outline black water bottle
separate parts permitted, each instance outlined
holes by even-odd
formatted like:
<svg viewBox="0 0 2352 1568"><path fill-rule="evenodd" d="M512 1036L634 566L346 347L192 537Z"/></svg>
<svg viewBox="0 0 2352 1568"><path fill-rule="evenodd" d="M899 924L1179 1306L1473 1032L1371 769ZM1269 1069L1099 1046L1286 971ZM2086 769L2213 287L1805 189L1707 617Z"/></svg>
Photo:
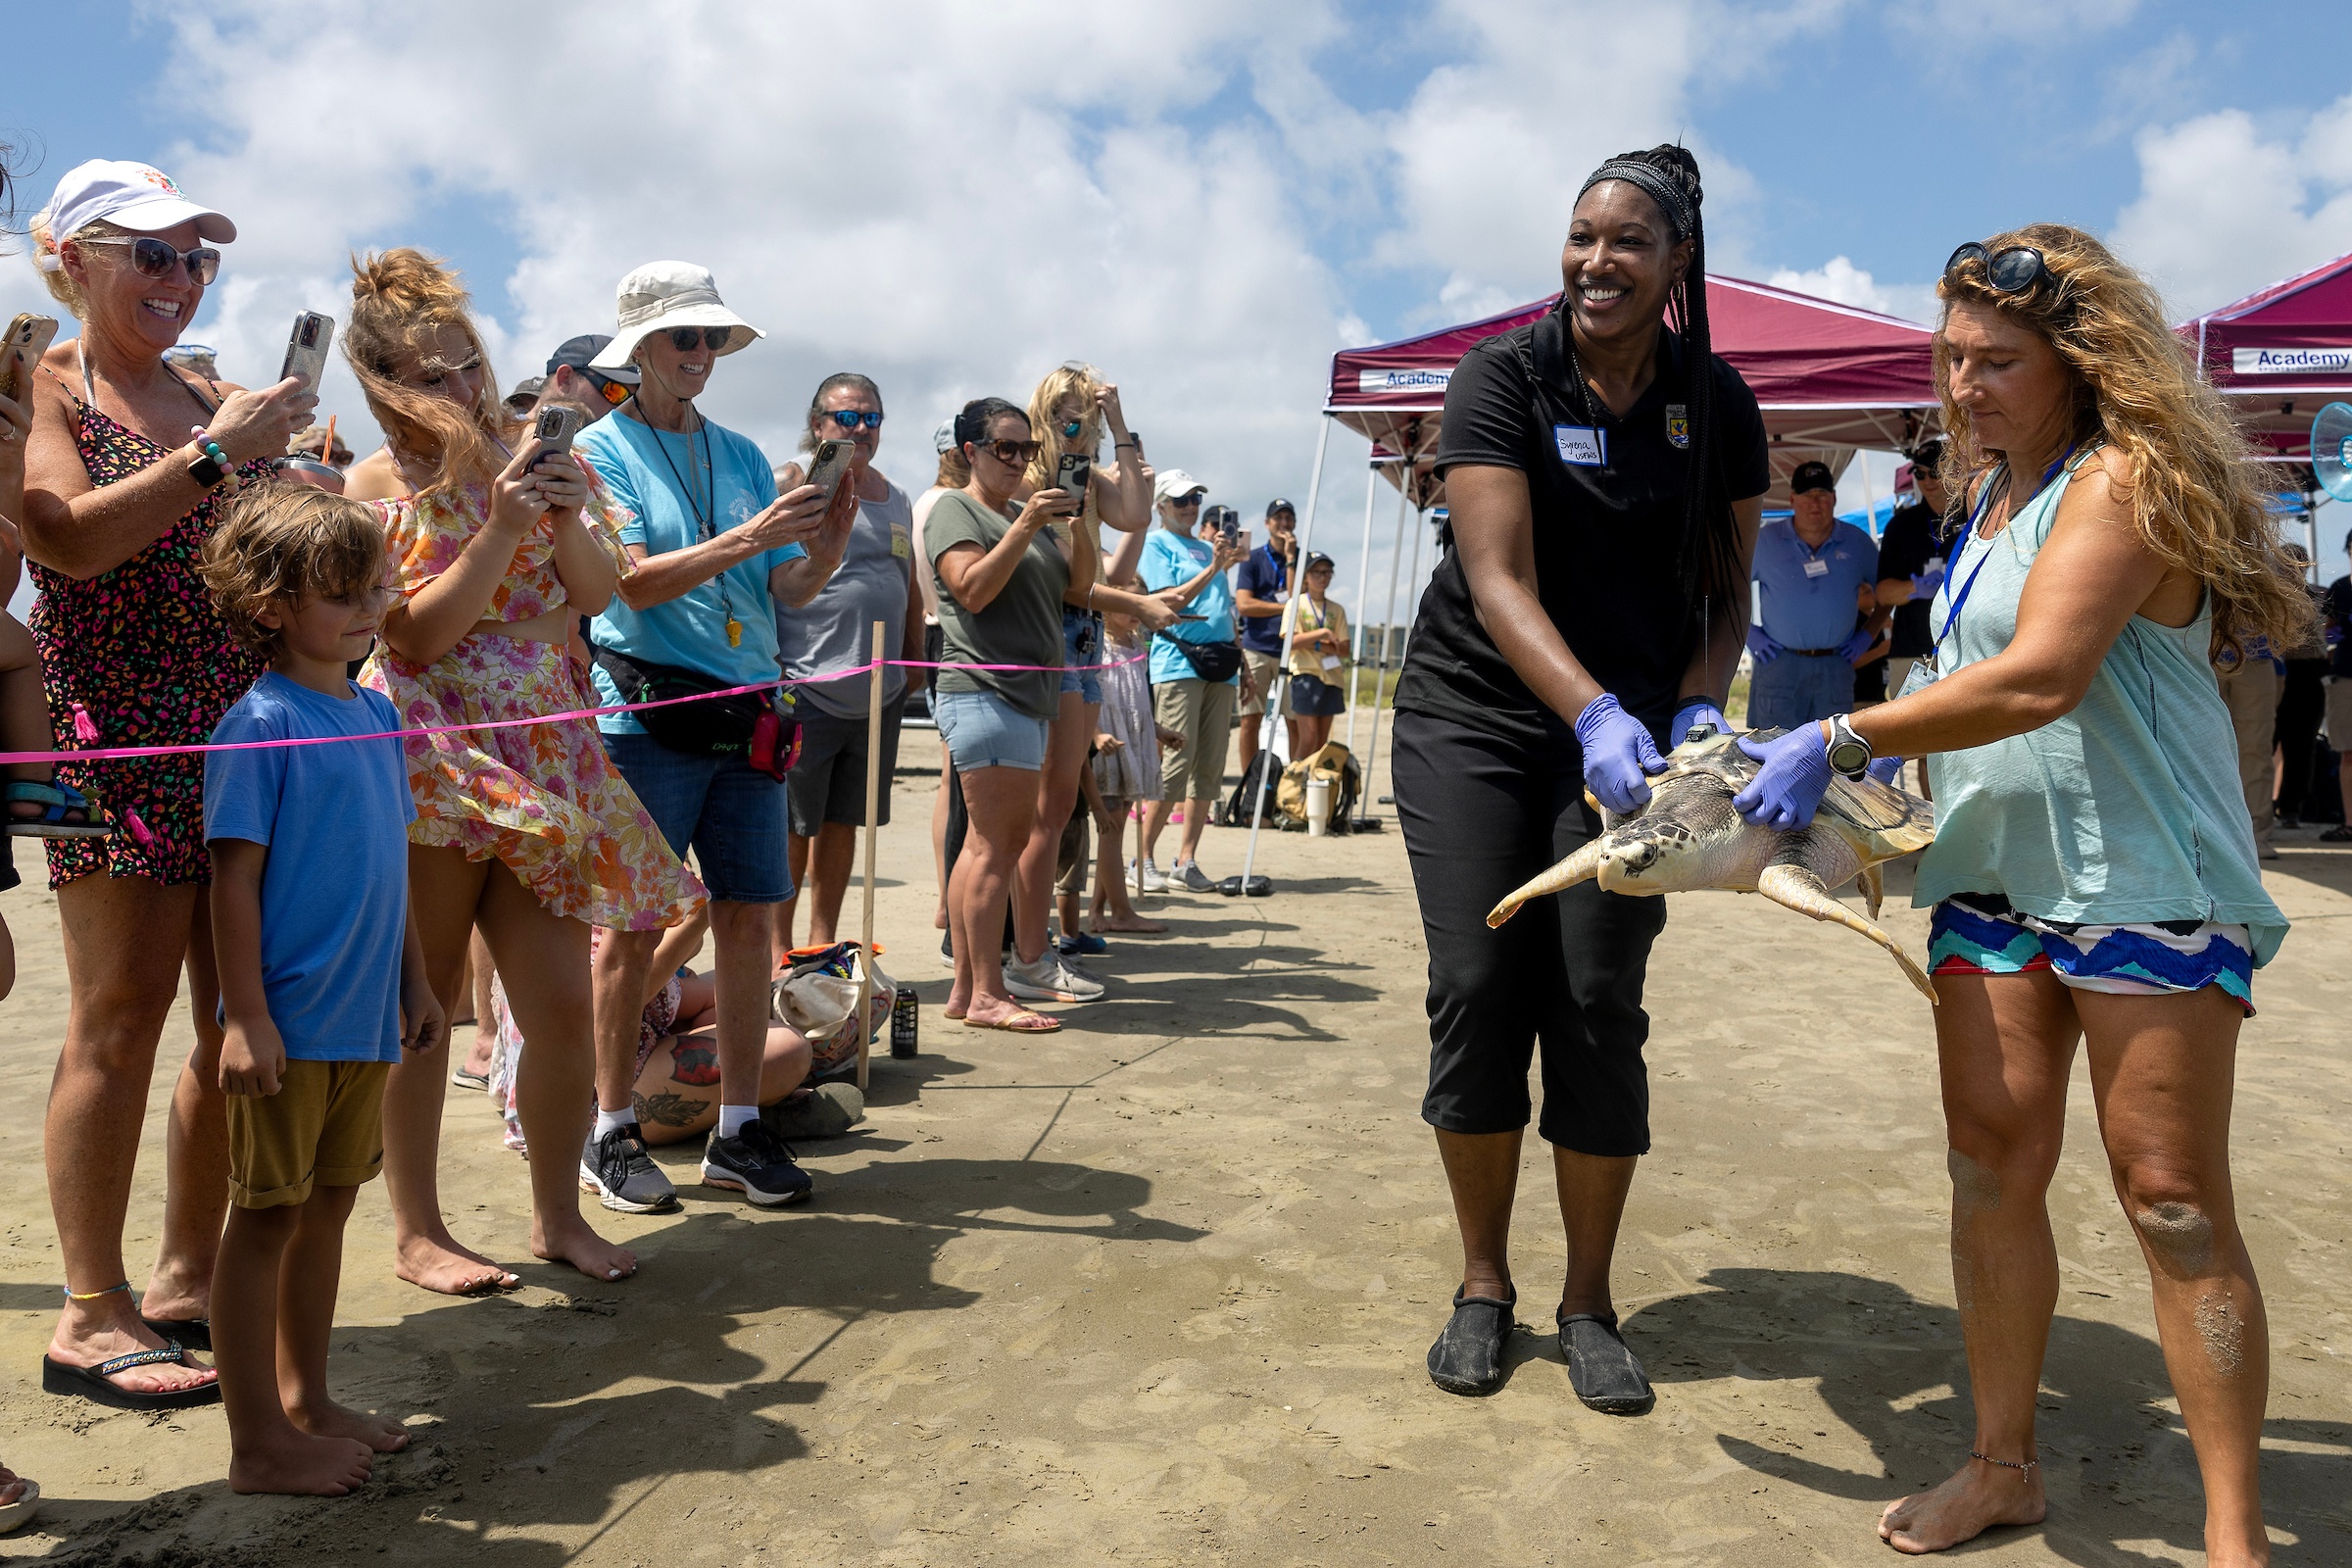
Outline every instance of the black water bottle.
<svg viewBox="0 0 2352 1568"><path fill-rule="evenodd" d="M918 1054L919 1006L916 992L910 987L901 987L896 994L892 1010L890 1040L890 1055L895 1059L914 1058Z"/></svg>

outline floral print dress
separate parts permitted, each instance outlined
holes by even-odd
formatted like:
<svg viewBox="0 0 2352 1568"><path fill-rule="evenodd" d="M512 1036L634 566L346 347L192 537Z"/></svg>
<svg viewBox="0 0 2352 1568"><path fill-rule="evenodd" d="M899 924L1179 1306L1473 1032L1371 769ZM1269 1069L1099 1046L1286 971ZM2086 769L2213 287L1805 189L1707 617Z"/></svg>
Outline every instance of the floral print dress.
<svg viewBox="0 0 2352 1568"><path fill-rule="evenodd" d="M247 690L263 668L261 657L239 645L219 616L197 569L201 554L233 488L213 489L156 540L118 566L83 581L28 562L38 594L27 620L39 652L51 726L58 750L206 743L222 715ZM110 837L43 840L52 889L95 873L151 878L166 885L210 883L202 816L203 756L185 755L57 764L57 780L94 799L114 824ZM93 485L101 488L133 476L171 455L168 449L76 398L76 447ZM267 476L267 460L256 460L236 471L243 483Z"/></svg>
<svg viewBox="0 0 2352 1568"><path fill-rule="evenodd" d="M406 741L408 771L418 813L409 835L419 846L460 848L472 859L497 858L554 913L599 926L640 931L675 926L706 901L705 888L673 853L632 790L610 761L593 719L572 720L415 736ZM431 665L413 664L379 643L359 680L390 697L410 729L485 723L595 708L597 700L583 670L561 644L475 631ZM385 519L392 589L412 596L452 567L486 517L487 488L477 484L371 504ZM528 620L568 603L555 569L553 528L544 522L520 545L483 618L508 624ZM624 573L630 564L618 541L618 510L594 474L583 520Z"/></svg>

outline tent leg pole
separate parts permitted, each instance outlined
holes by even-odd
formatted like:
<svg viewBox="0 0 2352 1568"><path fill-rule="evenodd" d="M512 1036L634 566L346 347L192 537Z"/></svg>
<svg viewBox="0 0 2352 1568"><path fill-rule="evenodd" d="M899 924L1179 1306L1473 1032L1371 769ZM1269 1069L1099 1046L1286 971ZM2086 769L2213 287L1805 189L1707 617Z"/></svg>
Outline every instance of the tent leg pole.
<svg viewBox="0 0 2352 1568"><path fill-rule="evenodd" d="M1346 744L1350 756L1354 755L1364 622L1362 612L1367 609L1369 559L1379 473L1378 466L1369 466L1368 469L1367 492L1359 556L1359 579L1354 602L1358 607L1358 620L1353 630L1348 678L1348 719Z"/></svg>
<svg viewBox="0 0 2352 1568"><path fill-rule="evenodd" d="M1404 554L1404 528L1409 500L1410 472L1408 467L1400 490L1396 534L1392 549L1392 570L1380 656L1375 671L1375 683L1371 694L1372 713L1369 744L1363 768L1363 789L1359 799L1358 824L1369 821L1369 808L1373 799L1374 766L1376 762L1385 681L1391 648L1396 645L1395 622L1399 568Z"/></svg>
<svg viewBox="0 0 2352 1568"><path fill-rule="evenodd" d="M1261 751L1272 756L1274 736L1281 726L1288 682L1285 677L1291 637L1295 630L1298 604L1302 588L1302 571L1294 579L1284 607L1272 691L1265 702L1267 731ZM1332 419L1324 418L1310 484L1306 514L1301 526L1297 558L1301 569L1310 550L1321 477L1323 472ZM1247 898L1262 822L1264 790L1262 784L1252 792L1252 818L1241 880L1241 895Z"/></svg>

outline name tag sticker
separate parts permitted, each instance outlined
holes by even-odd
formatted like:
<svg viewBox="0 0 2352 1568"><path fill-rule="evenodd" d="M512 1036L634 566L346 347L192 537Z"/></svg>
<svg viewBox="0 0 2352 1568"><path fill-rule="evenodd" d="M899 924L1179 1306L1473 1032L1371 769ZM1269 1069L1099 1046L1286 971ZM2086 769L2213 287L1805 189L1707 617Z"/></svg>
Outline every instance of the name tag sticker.
<svg viewBox="0 0 2352 1568"><path fill-rule="evenodd" d="M1554 426L1555 441L1560 459L1564 464L1583 466L1604 466L1606 463L1605 446L1605 431L1596 428L1561 423Z"/></svg>
<svg viewBox="0 0 2352 1568"><path fill-rule="evenodd" d="M1803 563L1803 573L1809 578L1820 578L1828 575L1830 569L1828 562L1818 559L1810 559Z"/></svg>
<svg viewBox="0 0 2352 1568"><path fill-rule="evenodd" d="M891 555L897 559L908 559L911 554L910 532L894 528L891 535Z"/></svg>

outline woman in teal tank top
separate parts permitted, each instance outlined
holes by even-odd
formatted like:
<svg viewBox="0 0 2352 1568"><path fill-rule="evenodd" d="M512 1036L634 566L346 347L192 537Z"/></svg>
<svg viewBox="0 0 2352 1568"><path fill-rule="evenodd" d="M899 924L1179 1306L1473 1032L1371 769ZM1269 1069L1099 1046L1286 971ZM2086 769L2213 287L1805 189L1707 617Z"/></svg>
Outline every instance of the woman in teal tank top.
<svg viewBox="0 0 2352 1568"><path fill-rule="evenodd" d="M1747 747L1766 765L1739 803L1754 821L1809 820L1834 756L1848 768L1930 755L1938 836L1921 861L1916 902L1935 906L1931 950L1953 1195L1951 1250L1977 1421L1969 1461L1941 1486L1887 1507L1879 1534L1904 1552L1937 1551L1991 1528L2044 1517L2034 1412L2059 1277L2044 1199L2059 1153L2076 1046L2086 1049L2111 1176L2150 1268L2160 1338L2205 1486L2210 1563L2267 1563L2256 1465L2269 1372L2265 1307L2230 1201L2228 1143L2236 1034L2252 1006L2252 972L2277 952L2287 923L2264 891L2212 654L2261 635L2291 645L2310 613L2223 404L2198 381L2152 290L2087 233L2039 224L1954 253L1937 291L1945 309L1936 347L1952 475L1971 451L1983 466L1964 488L1970 519L1930 615L1937 649L1893 703Z"/></svg>

